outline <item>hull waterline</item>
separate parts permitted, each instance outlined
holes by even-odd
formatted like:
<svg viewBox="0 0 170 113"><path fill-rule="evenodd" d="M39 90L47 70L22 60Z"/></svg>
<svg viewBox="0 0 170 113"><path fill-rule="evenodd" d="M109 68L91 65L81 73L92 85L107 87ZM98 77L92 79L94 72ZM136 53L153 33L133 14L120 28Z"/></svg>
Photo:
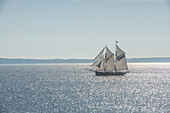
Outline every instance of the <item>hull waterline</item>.
<svg viewBox="0 0 170 113"><path fill-rule="evenodd" d="M127 73L129 72L101 72L95 71L97 77L98 76L121 76L126 74Z"/></svg>

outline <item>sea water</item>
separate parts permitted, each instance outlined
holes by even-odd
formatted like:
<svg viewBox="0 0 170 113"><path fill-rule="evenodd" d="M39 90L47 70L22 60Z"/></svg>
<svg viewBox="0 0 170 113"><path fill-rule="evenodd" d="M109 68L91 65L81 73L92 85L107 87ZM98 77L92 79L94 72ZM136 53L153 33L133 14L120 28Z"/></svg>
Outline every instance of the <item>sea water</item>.
<svg viewBox="0 0 170 113"><path fill-rule="evenodd" d="M94 112L98 113L102 112L107 113L133 113L131 112L140 113L166 113L170 112L170 63L130 63L128 65L130 73L123 76L95 76L95 73L93 72L86 71L85 68L88 68L90 64L54 64L14 65L0 65L0 113L54 113L58 112L63 113L88 112Z"/></svg>

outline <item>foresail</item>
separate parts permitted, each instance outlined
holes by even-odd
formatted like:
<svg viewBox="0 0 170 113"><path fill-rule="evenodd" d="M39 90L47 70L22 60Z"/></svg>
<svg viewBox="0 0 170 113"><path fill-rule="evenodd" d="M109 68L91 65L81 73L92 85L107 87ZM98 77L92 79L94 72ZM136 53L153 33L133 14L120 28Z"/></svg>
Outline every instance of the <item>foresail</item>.
<svg viewBox="0 0 170 113"><path fill-rule="evenodd" d="M105 48L103 48L101 52L93 59L96 60L97 60L101 58L103 54Z"/></svg>
<svg viewBox="0 0 170 113"><path fill-rule="evenodd" d="M108 48L107 46L106 49L106 59L107 59L112 56L114 55Z"/></svg>
<svg viewBox="0 0 170 113"><path fill-rule="evenodd" d="M126 59L125 52L122 50L116 45L116 70L127 70L128 69Z"/></svg>
<svg viewBox="0 0 170 113"><path fill-rule="evenodd" d="M114 55L110 56L106 61L106 71L114 71L115 70L114 59Z"/></svg>

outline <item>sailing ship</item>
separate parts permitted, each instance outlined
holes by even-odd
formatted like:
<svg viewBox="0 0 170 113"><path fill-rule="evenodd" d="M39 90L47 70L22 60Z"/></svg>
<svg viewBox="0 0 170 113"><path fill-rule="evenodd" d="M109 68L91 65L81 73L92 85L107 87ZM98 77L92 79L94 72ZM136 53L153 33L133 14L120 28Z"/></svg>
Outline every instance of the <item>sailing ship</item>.
<svg viewBox="0 0 170 113"><path fill-rule="evenodd" d="M94 58L94 63L90 66L92 67L91 71L95 71L96 75L103 75L101 76L110 75L123 75L127 73L128 72L128 68L126 59L125 52L117 45L118 41L117 40L115 44L116 48L115 55L111 52L107 46L104 47L98 55ZM115 60L114 58L115 56ZM96 70L93 70L94 69Z"/></svg>

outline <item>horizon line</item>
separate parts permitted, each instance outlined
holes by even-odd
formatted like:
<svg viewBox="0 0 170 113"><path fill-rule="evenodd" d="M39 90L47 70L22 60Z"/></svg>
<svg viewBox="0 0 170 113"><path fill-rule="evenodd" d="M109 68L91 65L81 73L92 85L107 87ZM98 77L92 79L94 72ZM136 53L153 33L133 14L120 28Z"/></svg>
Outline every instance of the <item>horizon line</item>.
<svg viewBox="0 0 170 113"><path fill-rule="evenodd" d="M79 60L83 59L86 59L91 60L95 58L30 58L26 57L28 58L20 57L0 57L0 59L29 59L42 60L48 60L61 59L65 60L72 59L81 59ZM127 57L127 59L135 59L138 58L136 59L140 58L138 59L143 58L170 58L170 56L166 56L156 57L152 56L154 57Z"/></svg>

